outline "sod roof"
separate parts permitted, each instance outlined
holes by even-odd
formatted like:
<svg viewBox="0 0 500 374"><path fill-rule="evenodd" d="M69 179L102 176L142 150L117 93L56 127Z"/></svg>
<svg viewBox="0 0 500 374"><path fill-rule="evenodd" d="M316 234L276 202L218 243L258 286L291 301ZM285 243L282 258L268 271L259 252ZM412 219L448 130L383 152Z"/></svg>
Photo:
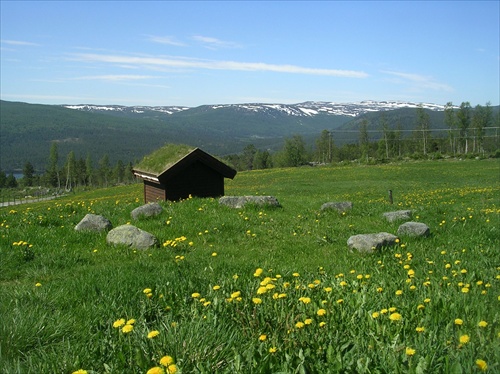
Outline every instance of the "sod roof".
<svg viewBox="0 0 500 374"><path fill-rule="evenodd" d="M144 157L134 168L135 170L158 175L169 168L197 148L195 147L179 144L166 144L166 145L158 149L152 153Z"/></svg>

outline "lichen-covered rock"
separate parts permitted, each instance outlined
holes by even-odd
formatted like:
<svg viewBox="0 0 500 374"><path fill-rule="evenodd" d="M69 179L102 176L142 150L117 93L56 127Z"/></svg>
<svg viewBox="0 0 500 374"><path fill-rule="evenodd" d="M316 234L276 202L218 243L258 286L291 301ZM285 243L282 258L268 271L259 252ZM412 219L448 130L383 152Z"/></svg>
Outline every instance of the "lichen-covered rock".
<svg viewBox="0 0 500 374"><path fill-rule="evenodd" d="M131 212L131 216L134 220L138 219L142 217L150 217L158 215L162 213L163 209L160 205L161 204L154 202L156 203L149 203L136 208Z"/></svg>
<svg viewBox="0 0 500 374"><path fill-rule="evenodd" d="M253 204L261 206L269 206L280 207L280 203L278 201L276 197L270 196L224 196L219 199L219 204L231 207L232 208L241 208L248 204Z"/></svg>
<svg viewBox="0 0 500 374"><path fill-rule="evenodd" d="M321 211L328 210L335 210L341 213L345 212L352 209L353 207L353 203L349 201L344 201L346 202L330 202L324 203L321 207Z"/></svg>
<svg viewBox="0 0 500 374"><path fill-rule="evenodd" d="M392 222L400 220L408 220L412 218L412 211L410 210L398 210L400 211L396 211L383 213L383 217L389 222Z"/></svg>
<svg viewBox="0 0 500 374"><path fill-rule="evenodd" d="M372 253L377 250L383 247L393 246L396 245L398 237L392 234L384 232L379 233L361 234L352 236L348 239L347 244L351 249L355 249L362 253Z"/></svg>
<svg viewBox="0 0 500 374"><path fill-rule="evenodd" d="M132 225L127 224L119 226L111 230L107 235L106 240L108 244L117 245L124 245L132 248L144 250L149 248L158 246L159 243L157 238L153 235Z"/></svg>
<svg viewBox="0 0 500 374"><path fill-rule="evenodd" d="M417 237L425 237L430 235L430 229L426 224L418 222L407 222L399 226L397 233L399 235L403 235Z"/></svg>
<svg viewBox="0 0 500 374"><path fill-rule="evenodd" d="M113 227L110 221L106 218L100 215L90 214L86 214L84 218L75 226L75 231L95 231L97 232L110 230Z"/></svg>

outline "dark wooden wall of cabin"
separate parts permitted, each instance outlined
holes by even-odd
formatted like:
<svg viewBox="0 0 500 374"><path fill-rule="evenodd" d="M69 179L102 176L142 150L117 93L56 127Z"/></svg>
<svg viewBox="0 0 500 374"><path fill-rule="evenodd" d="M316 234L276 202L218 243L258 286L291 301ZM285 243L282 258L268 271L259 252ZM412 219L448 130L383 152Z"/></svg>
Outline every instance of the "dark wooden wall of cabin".
<svg viewBox="0 0 500 374"><path fill-rule="evenodd" d="M165 190L165 186L145 180L144 183L144 199L145 203L160 201L164 201L166 198Z"/></svg>
<svg viewBox="0 0 500 374"><path fill-rule="evenodd" d="M166 187L166 199L171 200L176 200L188 198L190 195L200 197L218 197L224 195L224 177L213 169L198 161L196 161L175 175L176 176L169 177L167 181L161 181Z"/></svg>

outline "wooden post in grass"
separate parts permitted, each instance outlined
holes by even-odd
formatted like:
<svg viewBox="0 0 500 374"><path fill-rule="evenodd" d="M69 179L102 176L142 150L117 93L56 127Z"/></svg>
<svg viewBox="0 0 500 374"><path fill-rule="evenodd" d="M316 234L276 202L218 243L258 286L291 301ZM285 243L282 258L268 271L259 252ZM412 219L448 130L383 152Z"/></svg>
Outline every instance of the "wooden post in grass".
<svg viewBox="0 0 500 374"><path fill-rule="evenodd" d="M393 199L392 190L388 190L388 194L389 202L392 206L393 203Z"/></svg>

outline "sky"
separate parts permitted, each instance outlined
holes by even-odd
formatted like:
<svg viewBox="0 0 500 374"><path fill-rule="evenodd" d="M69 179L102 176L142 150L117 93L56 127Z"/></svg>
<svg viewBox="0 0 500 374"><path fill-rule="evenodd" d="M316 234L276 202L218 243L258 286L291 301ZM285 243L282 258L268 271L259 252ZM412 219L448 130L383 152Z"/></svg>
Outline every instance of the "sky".
<svg viewBox="0 0 500 374"><path fill-rule="evenodd" d="M2 100L47 104L73 104L171 106L195 107L201 105L251 103L275 103L290 104L308 101L322 101L342 103L370 100L444 104L451 102L456 105L468 101L472 105L500 105L500 18L499 1L159 1L46 1L0 0L1 31L0 94Z"/></svg>

